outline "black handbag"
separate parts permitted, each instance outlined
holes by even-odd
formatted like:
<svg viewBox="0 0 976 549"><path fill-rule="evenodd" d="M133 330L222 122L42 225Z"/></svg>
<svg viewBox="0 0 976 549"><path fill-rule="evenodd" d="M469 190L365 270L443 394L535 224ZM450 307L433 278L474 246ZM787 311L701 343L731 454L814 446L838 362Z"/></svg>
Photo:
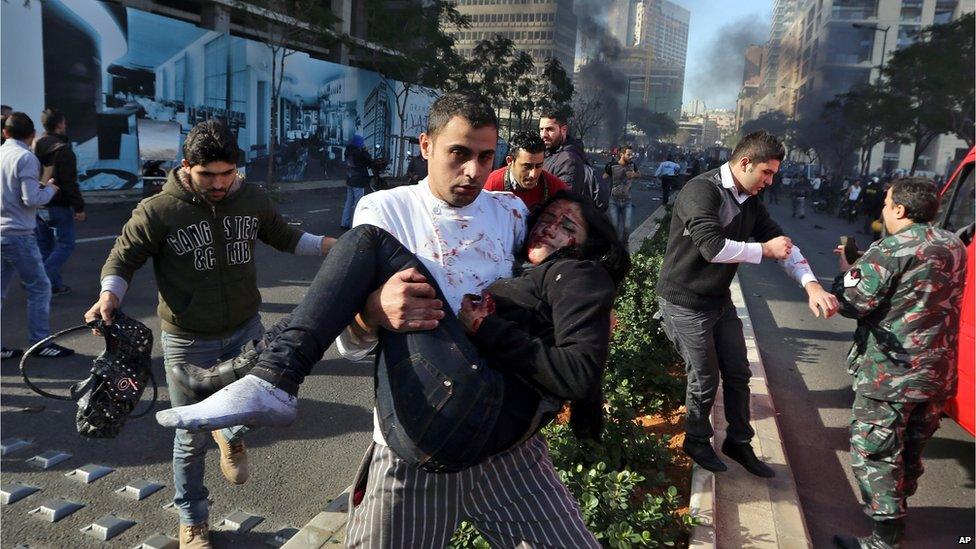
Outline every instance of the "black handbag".
<svg viewBox="0 0 976 549"><path fill-rule="evenodd" d="M20 362L20 370L25 384L39 395L58 400L77 401L76 427L79 434L91 438L115 438L129 417L135 418L144 416L154 407L158 392L157 383L151 372L151 355L153 343L153 332L141 322L116 311L111 325L106 325L101 319L60 331L38 342L26 351ZM27 364L29 359L52 341L69 333L96 328L104 336L106 349L94 359L89 377L71 386L68 395L58 395L45 391L34 384L28 376ZM147 410L139 414L132 414L149 382L153 389L152 399Z"/></svg>

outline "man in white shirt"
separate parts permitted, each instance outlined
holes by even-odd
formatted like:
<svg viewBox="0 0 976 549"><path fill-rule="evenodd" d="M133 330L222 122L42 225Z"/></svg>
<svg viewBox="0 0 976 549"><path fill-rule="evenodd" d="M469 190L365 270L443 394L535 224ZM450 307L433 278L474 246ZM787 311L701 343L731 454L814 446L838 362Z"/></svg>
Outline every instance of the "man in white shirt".
<svg viewBox="0 0 976 549"><path fill-rule="evenodd" d="M473 523L493 546L600 547L592 535L586 530L578 505L558 478L541 435L536 434L514 448L458 473L431 473L405 463L384 442L375 413L373 441L354 486L353 503L347 537L348 547L444 547L462 519ZM420 150L429 163L429 176L417 185L367 195L359 204L352 225L371 224L387 230L418 256L438 284L453 311L457 312L464 294L478 294L496 279L511 276L515 254L524 239L527 211L519 199L510 194L481 192L492 164L497 136L497 121L491 106L463 94L446 94L432 104L427 131L420 136ZM433 288L415 268L397 274L371 296L364 311L336 342L341 354L352 359L364 355L376 346L378 329L401 331L433 329L444 315Z"/></svg>

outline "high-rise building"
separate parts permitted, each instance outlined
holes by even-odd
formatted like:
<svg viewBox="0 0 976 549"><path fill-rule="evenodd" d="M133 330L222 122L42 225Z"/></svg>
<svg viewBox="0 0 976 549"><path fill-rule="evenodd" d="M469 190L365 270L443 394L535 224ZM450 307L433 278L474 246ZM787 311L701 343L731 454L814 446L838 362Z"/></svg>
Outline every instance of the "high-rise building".
<svg viewBox="0 0 976 549"><path fill-rule="evenodd" d="M774 92L777 86L779 62L782 39L795 17L798 0L775 0L773 10L769 39L766 44L761 67L761 81L762 94Z"/></svg>
<svg viewBox="0 0 976 549"><path fill-rule="evenodd" d="M735 118L735 128L740 127L745 121L755 118L753 107L762 94L762 68L767 47L760 45L751 45L746 49L742 85L736 104Z"/></svg>
<svg viewBox="0 0 976 549"><path fill-rule="evenodd" d="M875 81L880 75L879 68L896 50L910 45L919 29L937 23L949 22L963 13L974 11L974 0L803 0L797 4L796 16L781 41L777 86L779 110L792 116L815 112L825 102L857 85ZM887 172L911 164L911 145L879 144L872 154L871 170L880 169ZM953 138L946 136L933 143L922 156L919 170L942 173L947 157L954 155Z"/></svg>
<svg viewBox="0 0 976 549"><path fill-rule="evenodd" d="M628 99L631 106L642 106L652 111L666 113L675 120L679 120L683 91L690 12L674 3L667 0L613 0L609 7L607 21L608 29L613 36L619 40L624 49L615 63L628 79Z"/></svg>
<svg viewBox="0 0 976 549"><path fill-rule="evenodd" d="M569 74L572 70L576 48L577 18L573 11L573 0L538 0L511 2L484 0L457 0L457 10L470 18L471 28L451 32L456 36L458 52L465 57L471 57L473 49L479 41L493 38L499 35L514 40L517 50L527 52L533 57L535 74L541 74L546 59L551 57L558 60Z"/></svg>

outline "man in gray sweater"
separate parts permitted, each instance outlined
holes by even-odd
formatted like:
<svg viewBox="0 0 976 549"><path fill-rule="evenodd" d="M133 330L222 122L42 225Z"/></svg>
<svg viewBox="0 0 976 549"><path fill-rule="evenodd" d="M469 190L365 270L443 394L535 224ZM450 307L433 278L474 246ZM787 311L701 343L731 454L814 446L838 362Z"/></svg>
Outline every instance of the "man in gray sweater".
<svg viewBox="0 0 976 549"><path fill-rule="evenodd" d="M56 185L39 182L40 162L29 149L36 132L32 120L24 113L14 112L4 121L3 134L5 138L0 157L0 183L2 187L2 206L0 210L0 251L2 283L0 287L4 299L15 272L19 275L27 294L27 315L28 341L31 346L50 335L49 320L51 285L45 270L35 234L37 208L49 202L60 191ZM57 358L69 356L75 351L52 343L37 352L39 357ZM23 350L3 347L0 356L4 359L22 356Z"/></svg>

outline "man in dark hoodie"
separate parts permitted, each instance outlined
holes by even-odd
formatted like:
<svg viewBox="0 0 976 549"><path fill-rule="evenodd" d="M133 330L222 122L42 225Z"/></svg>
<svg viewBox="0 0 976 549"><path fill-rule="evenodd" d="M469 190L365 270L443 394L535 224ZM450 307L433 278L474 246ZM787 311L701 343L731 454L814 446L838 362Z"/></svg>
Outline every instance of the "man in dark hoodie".
<svg viewBox="0 0 976 549"><path fill-rule="evenodd" d="M179 406L196 402L192 395L181 390L180 364L212 367L237 355L244 343L261 337L264 331L258 312L261 296L257 285L255 252L258 239L282 251L304 255L325 255L336 239L308 234L287 225L262 188L244 183L237 173L238 148L235 138L225 125L213 119L194 126L184 142L182 166L170 171L161 193L141 201L124 227L102 269L100 298L85 315L86 322L100 317L108 323L123 298L134 273L151 257L159 294L158 312L162 326L161 339L171 404ZM174 441L174 502L180 513L180 548L210 548L208 525L208 492L203 482L205 455L209 435L177 430ZM250 475L242 437L243 427L211 432L221 451L221 473L231 482L242 485Z"/></svg>
<svg viewBox="0 0 976 549"><path fill-rule="evenodd" d="M606 211L608 206L609 186L596 177L594 170L586 163L582 142L569 136L568 116L564 109L554 109L543 114L539 123L539 131L546 148L545 159L543 169L559 178L570 187L572 191L587 199L602 211Z"/></svg>
<svg viewBox="0 0 976 549"><path fill-rule="evenodd" d="M42 113L41 120L45 133L34 142L34 152L42 166L42 170L53 168L52 177L60 190L46 206L38 211L37 240L44 262L44 267L50 281L52 297L70 292L70 287L63 283L61 270L75 249L75 221L82 222L86 220L85 205L78 183L77 160L66 132L67 125L64 113L49 107Z"/></svg>

